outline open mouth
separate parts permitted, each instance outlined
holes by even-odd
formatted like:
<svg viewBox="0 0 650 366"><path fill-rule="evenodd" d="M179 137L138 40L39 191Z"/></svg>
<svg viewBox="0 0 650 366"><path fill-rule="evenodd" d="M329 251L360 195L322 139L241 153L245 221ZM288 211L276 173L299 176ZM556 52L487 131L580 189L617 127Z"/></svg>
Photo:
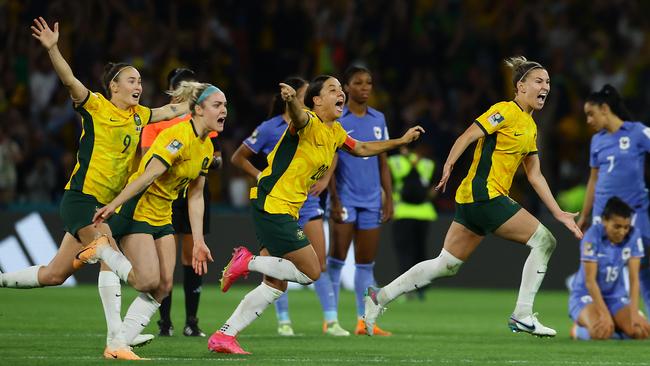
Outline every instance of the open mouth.
<svg viewBox="0 0 650 366"><path fill-rule="evenodd" d="M337 112L342 113L344 104L344 100L338 100L335 105Z"/></svg>
<svg viewBox="0 0 650 366"><path fill-rule="evenodd" d="M548 93L544 92L544 93L539 94L537 97L538 102L543 103L544 103L547 97Z"/></svg>
<svg viewBox="0 0 650 366"><path fill-rule="evenodd" d="M217 119L217 123L221 124L225 123L225 119L226 119L225 117L221 117Z"/></svg>
<svg viewBox="0 0 650 366"><path fill-rule="evenodd" d="M140 97L140 93L136 92L137 93L133 93L132 96L134 99L139 99Z"/></svg>

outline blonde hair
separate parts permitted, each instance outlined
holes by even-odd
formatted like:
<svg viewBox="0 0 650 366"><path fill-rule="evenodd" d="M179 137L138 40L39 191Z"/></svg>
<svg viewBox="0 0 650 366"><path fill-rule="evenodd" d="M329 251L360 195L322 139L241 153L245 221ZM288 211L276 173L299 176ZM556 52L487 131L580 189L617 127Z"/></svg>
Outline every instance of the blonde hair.
<svg viewBox="0 0 650 366"><path fill-rule="evenodd" d="M194 114L194 108L197 104L197 100L206 89L212 85L207 83L202 83L194 81L181 81L177 88L173 90L165 92L169 95L176 101L180 103L187 102L189 106L189 110Z"/></svg>
<svg viewBox="0 0 650 366"><path fill-rule="evenodd" d="M546 69L539 63L534 61L530 61L525 58L527 57L521 56L515 56L505 59L504 62L506 66L512 69L512 82L516 92L518 82L524 81L527 75L531 70L540 68L541 69Z"/></svg>

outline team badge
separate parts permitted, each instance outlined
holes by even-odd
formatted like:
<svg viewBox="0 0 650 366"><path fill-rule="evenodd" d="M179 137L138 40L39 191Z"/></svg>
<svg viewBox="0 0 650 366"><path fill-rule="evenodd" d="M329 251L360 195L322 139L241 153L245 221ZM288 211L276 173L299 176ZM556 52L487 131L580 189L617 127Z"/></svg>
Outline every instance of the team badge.
<svg viewBox="0 0 650 366"><path fill-rule="evenodd" d="M166 148L170 153L175 154L182 148L183 144L179 141L175 139L174 139Z"/></svg>
<svg viewBox="0 0 650 366"><path fill-rule="evenodd" d="M258 131L256 128L248 139L252 145L256 144L258 135Z"/></svg>
<svg viewBox="0 0 650 366"><path fill-rule="evenodd" d="M630 145L630 139L628 136L624 136L619 139L619 146L621 150L625 150L629 149Z"/></svg>
<svg viewBox="0 0 650 366"><path fill-rule="evenodd" d="M305 238L305 235L303 231L304 230L298 229L296 233L297 235L297 239L302 240L306 239Z"/></svg>
<svg viewBox="0 0 650 366"><path fill-rule="evenodd" d="M505 118L498 112L493 113L495 114L490 115L487 119L489 123L493 126L497 126L497 125L505 120Z"/></svg>
<svg viewBox="0 0 650 366"><path fill-rule="evenodd" d="M203 160L202 165L202 170L208 170L210 163L210 159L207 157L206 156Z"/></svg>
<svg viewBox="0 0 650 366"><path fill-rule="evenodd" d="M375 126L373 129L374 135L377 140L380 140L382 136L382 131L380 127Z"/></svg>
<svg viewBox="0 0 650 366"><path fill-rule="evenodd" d="M586 256L593 256L594 254L593 244L590 242L585 242L583 246L583 255Z"/></svg>
<svg viewBox="0 0 650 366"><path fill-rule="evenodd" d="M142 121L140 117L136 112L134 115L134 120L136 127L136 131L139 132L142 130Z"/></svg>
<svg viewBox="0 0 650 366"><path fill-rule="evenodd" d="M627 261L631 256L631 248L624 248L622 251L622 260Z"/></svg>

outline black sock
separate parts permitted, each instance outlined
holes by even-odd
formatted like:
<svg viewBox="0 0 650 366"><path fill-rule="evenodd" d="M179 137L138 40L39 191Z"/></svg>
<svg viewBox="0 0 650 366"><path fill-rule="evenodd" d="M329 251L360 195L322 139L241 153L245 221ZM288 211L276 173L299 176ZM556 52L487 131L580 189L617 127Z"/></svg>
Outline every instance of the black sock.
<svg viewBox="0 0 650 366"><path fill-rule="evenodd" d="M171 310L172 298L172 294L170 291L170 294L162 300L161 304L159 308L161 321L164 323L170 324L171 322L170 316Z"/></svg>
<svg viewBox="0 0 650 366"><path fill-rule="evenodd" d="M195 319L198 311L198 307L201 293L202 280L202 276L197 275L192 267L193 266L183 266L184 270L184 284L185 298L186 318L186 322L191 319Z"/></svg>

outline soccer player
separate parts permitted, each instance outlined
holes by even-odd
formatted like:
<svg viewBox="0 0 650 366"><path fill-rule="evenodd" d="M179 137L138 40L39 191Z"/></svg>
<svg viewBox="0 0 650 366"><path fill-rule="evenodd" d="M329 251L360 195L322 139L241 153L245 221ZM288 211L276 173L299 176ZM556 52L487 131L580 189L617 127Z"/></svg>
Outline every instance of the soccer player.
<svg viewBox="0 0 650 366"><path fill-rule="evenodd" d="M319 278L314 283L315 290L319 298L323 310L324 318L323 330L326 334L336 336L349 336L349 332L341 327L339 323L335 301L335 296L329 276L326 271L325 256L325 239L323 227L323 211L320 205L319 196L326 187L332 171L330 168L325 175L313 184L305 201L299 212L298 225L304 232L315 251L318 257L322 272ZM288 127L290 119L285 103L279 93L274 98L268 121L263 122L256 128L251 136L244 141L231 158L232 163L240 168L256 179L260 176L261 172L251 164L250 160L253 155L260 152L269 155ZM290 336L294 334L289 315L288 292L285 292L275 303L276 313L278 321L278 334L284 336ZM308 82L301 78L292 77L285 80L284 83L292 87L297 93L296 97L300 103L303 103L305 92L308 86Z"/></svg>
<svg viewBox="0 0 650 366"><path fill-rule="evenodd" d="M492 232L500 237L527 245L531 250L524 266L519 294L513 314L509 318L508 325L513 332L525 332L539 336L556 336L556 331L541 324L533 311L534 298L546 273L548 261L557 243L551 232L526 210L508 196L513 177L519 165L523 163L528 181L556 219L566 226L579 239L583 235L574 221L575 214L562 211L555 200L541 171L536 142L537 128L532 116L533 111L541 110L550 91L550 78L546 69L540 64L519 56L506 60L506 65L513 69L512 81L515 91L515 100L499 102L479 117L454 143L444 166L442 177L436 188L444 191L452 170L457 160L471 143L478 140L469 172L456 192L456 214L445 238L443 249L437 258L418 263L382 289L369 287L366 299L365 319L367 331L370 336L375 322L388 303L404 293L424 287L437 278L455 275L486 235Z"/></svg>
<svg viewBox="0 0 650 366"><path fill-rule="evenodd" d="M631 225L633 209L615 195L609 199L601 213L601 222L596 223L587 230L581 244L580 268L573 282L569 302L569 315L576 323L572 332L572 338L581 340L598 339L608 339L614 335L616 329L620 330L625 338L644 339L648 337L650 330L650 324L639 312L639 271L641 259L644 255L644 246L640 231ZM629 296L625 287L624 274L624 267L628 267L629 285Z"/></svg>
<svg viewBox="0 0 650 366"><path fill-rule="evenodd" d="M184 336L194 336L205 337L205 333L199 328L197 315L202 285L202 276L197 275L192 268L192 259L193 241L188 213L187 191L182 191L172 205L172 223L175 233L174 237L176 245L181 247L181 262L183 266L183 284L185 296L186 319L183 331ZM191 118L191 113L184 115L171 120L149 125L143 130L141 141L142 154L146 153L149 149L158 135L167 128L182 122L188 122ZM158 322L160 336L173 336L173 328L171 320L172 291L163 301L159 309L161 318ZM182 81L196 81L195 73L191 70L184 68L175 68L168 75L168 91L174 91ZM210 198L209 185L205 182L203 192L204 199L203 235L209 234L210 214L209 206ZM221 155L217 148L216 142L217 132L213 131L207 136L211 139L214 149L214 157L210 167L221 165ZM172 102L185 102L182 100L172 100Z"/></svg>
<svg viewBox="0 0 650 366"><path fill-rule="evenodd" d="M603 210L608 199L615 195L619 197L633 209L632 225L640 231L644 246L650 245L650 220L648 214L650 203L644 178L645 154L650 152L650 129L640 122L633 122L631 117L616 89L606 84L600 91L594 92L587 97L584 108L588 124L598 132L592 138L590 148L590 164L591 170L581 216L577 223L583 230L588 226L590 213L594 224L600 222ZM646 256L641 266L640 275L641 291L647 310L650 314L650 269ZM645 250L647 255L650 250Z"/></svg>
<svg viewBox="0 0 650 366"><path fill-rule="evenodd" d="M210 252L204 241L202 224L204 212L203 187L207 173L213 157L213 146L208 136L211 131L222 132L227 114L225 94L210 84L184 81L171 93L172 97L188 100L192 116L191 121L179 123L162 131L142 159L137 172L130 177L127 186L110 202L95 213L93 221L99 224L117 212L112 218L113 234L126 254L126 258L108 246L108 240L98 240L77 255L83 262L90 263L102 259L124 280L128 282L141 293L132 303L117 334L105 349L103 357L118 359L140 359L127 346L135 336L141 332L172 288L176 249L172 221L172 203L187 187L189 216L194 243L192 265L197 274L201 275L207 271L207 261L212 260Z"/></svg>
<svg viewBox="0 0 650 366"><path fill-rule="evenodd" d="M143 91L140 74L133 66L123 63L108 63L102 78L105 95L89 91L74 75L70 67L58 49L59 27L57 21L52 30L43 18L39 17L31 28L33 37L37 39L46 50L57 74L69 92L76 109L82 117L82 130L76 164L62 198L60 211L66 232L56 255L47 266L37 265L16 272L0 274L0 287L29 288L61 285L82 263L73 264L77 252L97 238L105 235L111 237L111 229L107 224L93 225L92 218L96 208L110 202L125 185L129 175L131 165L136 153L142 128L151 122L174 118L188 110L186 105L170 104L160 108L151 109L138 104ZM120 314L121 300L121 289L119 279L103 264L99 276L98 285L108 327L107 343L111 341L122 323ZM138 337L131 345L150 341L153 336ZM111 245L115 245L111 238Z"/></svg>
<svg viewBox="0 0 650 366"><path fill-rule="evenodd" d="M349 137L336 119L342 115L345 98L340 82L335 77L320 75L310 82L305 95L304 104L310 110L304 110L301 102L297 99L295 89L281 82L280 87L282 99L286 102L291 123L267 159L269 163L260 176L257 187L251 188L252 214L258 240L262 248L258 257L243 247L236 248L233 257L224 270L221 282L222 291L226 292L236 280L252 271L260 272L265 275L263 282L247 294L224 325L209 338L208 347L213 352L247 354L237 343L236 335L260 315L266 307L278 299L286 289L287 281L309 284L318 279L322 270L318 257L297 222L299 210L306 198L310 187L326 173L338 148L343 148L359 156L372 156L416 140L424 130L419 126L411 128L399 139L368 142L357 141Z"/></svg>
<svg viewBox="0 0 650 366"><path fill-rule="evenodd" d="M374 277L374 262L379 244L381 223L389 220L393 214L392 182L385 152L375 157L356 157L344 151L339 151L333 164L335 171L335 178L330 181L328 189L332 222L332 237L327 270L331 277L336 297L337 308L340 288L341 273L352 240L354 240L355 266L354 284L356 299L357 321L355 335L366 334L363 318L364 312L364 295L365 289L376 284ZM367 68L360 66L351 66L344 72L344 89L349 97L339 122L349 135L360 141L370 141L385 140L389 139L384 114L368 105L368 100L372 91L372 75ZM375 325L375 335L390 336L392 332L384 331ZM382 207L382 188L385 195L385 199Z"/></svg>

